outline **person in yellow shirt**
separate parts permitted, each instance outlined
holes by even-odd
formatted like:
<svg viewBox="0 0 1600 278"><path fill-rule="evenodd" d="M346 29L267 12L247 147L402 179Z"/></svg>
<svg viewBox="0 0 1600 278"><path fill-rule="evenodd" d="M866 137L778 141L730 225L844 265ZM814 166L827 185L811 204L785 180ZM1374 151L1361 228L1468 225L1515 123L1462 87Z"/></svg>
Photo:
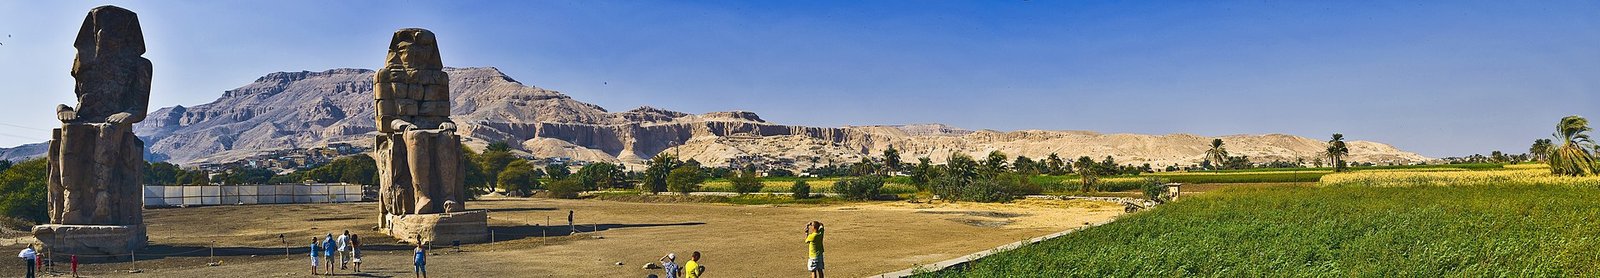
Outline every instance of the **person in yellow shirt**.
<svg viewBox="0 0 1600 278"><path fill-rule="evenodd" d="M695 251L691 254L691 258L684 266L683 271L686 273L685 278L701 278L705 271L705 267L700 264L701 256L700 252Z"/></svg>
<svg viewBox="0 0 1600 278"><path fill-rule="evenodd" d="M824 251L823 243L824 239L823 228L823 224L819 221L813 221L807 224L807 234L806 241L808 248L808 269L811 273L813 278L824 278L824 259L823 255Z"/></svg>

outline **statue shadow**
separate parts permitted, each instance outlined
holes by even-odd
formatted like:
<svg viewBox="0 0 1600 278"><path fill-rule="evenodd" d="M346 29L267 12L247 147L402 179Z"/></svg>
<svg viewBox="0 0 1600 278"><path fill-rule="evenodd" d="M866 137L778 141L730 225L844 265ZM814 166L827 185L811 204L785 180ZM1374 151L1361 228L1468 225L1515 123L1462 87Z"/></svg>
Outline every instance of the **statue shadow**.
<svg viewBox="0 0 1600 278"><path fill-rule="evenodd" d="M549 207L520 207L518 208L496 208L484 209L490 212L510 212L533 211L553 211L557 208Z"/></svg>
<svg viewBox="0 0 1600 278"><path fill-rule="evenodd" d="M551 237L563 237L581 233L586 233L600 231L606 231L614 229L683 226L695 226L707 224L702 222L684 222L680 223L658 223L636 224L578 224L573 227L566 225L543 226L539 225L499 226L491 226L490 229L493 233L493 241L507 241L528 238Z"/></svg>

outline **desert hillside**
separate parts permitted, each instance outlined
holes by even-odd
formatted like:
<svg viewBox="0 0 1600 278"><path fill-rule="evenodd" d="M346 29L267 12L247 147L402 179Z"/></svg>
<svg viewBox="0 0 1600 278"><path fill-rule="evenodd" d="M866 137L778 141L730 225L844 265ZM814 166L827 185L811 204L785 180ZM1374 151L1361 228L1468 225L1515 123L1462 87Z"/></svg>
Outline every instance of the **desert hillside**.
<svg viewBox="0 0 1600 278"><path fill-rule="evenodd" d="M489 142L504 141L536 157L567 157L579 160L615 162L634 165L665 151L717 166L736 161L796 168L857 161L863 156L876 155L891 147L899 149L907 162L923 156L942 163L953 151L981 156L991 151L1040 158L1056 153L1066 158L1111 156L1124 163L1161 165L1187 165L1200 162L1210 137L1186 134L1153 135L1033 130L1013 131L969 130L937 124L830 127L793 126L765 121L754 112L736 111L693 114L648 107L614 113L558 92L521 83L494 68L450 68L454 118L471 146L481 147ZM176 106L158 109L135 127L148 146L149 158L187 165L231 162L274 150L314 148L341 141L369 146L374 130L371 69L334 69L320 72L273 72L237 89L229 90L213 102L191 107ZM1322 141L1288 134L1222 136L1232 154L1249 156L1256 161L1314 159L1324 146ZM1350 162L1413 163L1428 159L1378 142L1352 141ZM44 151L38 144L0 150L3 159L38 157Z"/></svg>

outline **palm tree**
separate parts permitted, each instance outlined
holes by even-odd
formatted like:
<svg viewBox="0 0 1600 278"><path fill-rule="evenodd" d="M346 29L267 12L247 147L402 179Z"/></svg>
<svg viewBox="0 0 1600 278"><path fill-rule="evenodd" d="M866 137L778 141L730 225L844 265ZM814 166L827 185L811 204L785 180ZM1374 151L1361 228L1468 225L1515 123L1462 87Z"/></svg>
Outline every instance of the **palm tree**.
<svg viewBox="0 0 1600 278"><path fill-rule="evenodd" d="M1530 148L1529 153L1533 158L1534 160L1541 161L1545 161L1548 159L1549 155L1553 148L1552 140L1548 139L1536 139Z"/></svg>
<svg viewBox="0 0 1600 278"><path fill-rule="evenodd" d="M1325 153L1329 157L1331 165L1335 167L1335 172L1346 171L1346 166L1343 160L1344 156L1348 155L1349 151L1344 141L1344 136L1339 133L1332 134L1332 139L1328 141L1329 145Z"/></svg>
<svg viewBox="0 0 1600 278"><path fill-rule="evenodd" d="M1214 169L1220 169L1222 165L1226 162L1228 155L1227 151L1223 145L1224 143L1221 138L1211 140L1210 148L1205 152L1206 160L1210 162Z"/></svg>
<svg viewBox="0 0 1600 278"><path fill-rule="evenodd" d="M1596 147L1595 143L1588 135L1583 133L1592 130L1588 126L1588 122L1585 118L1576 115L1563 118L1558 124L1555 137L1563 140L1561 146L1550 153L1549 158L1552 173L1557 175L1574 176L1589 176L1597 174L1600 170L1590 150Z"/></svg>

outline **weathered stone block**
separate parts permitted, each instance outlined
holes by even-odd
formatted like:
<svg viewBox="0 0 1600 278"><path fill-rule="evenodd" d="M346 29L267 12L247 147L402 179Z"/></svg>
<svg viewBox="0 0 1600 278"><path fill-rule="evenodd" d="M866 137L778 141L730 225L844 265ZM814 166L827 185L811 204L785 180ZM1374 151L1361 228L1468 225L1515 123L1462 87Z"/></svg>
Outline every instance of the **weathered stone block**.
<svg viewBox="0 0 1600 278"><path fill-rule="evenodd" d="M483 210L446 213L395 215L385 215L384 220L387 224L384 232L404 242L414 244L420 239L423 243L446 244L456 241L463 243L478 243L488 241L488 236L487 211Z"/></svg>
<svg viewBox="0 0 1600 278"><path fill-rule="evenodd" d="M396 109L396 115L408 115L406 116L418 115L418 101L411 99L400 99L395 101Z"/></svg>
<svg viewBox="0 0 1600 278"><path fill-rule="evenodd" d="M442 116L450 116L450 103L447 101L423 101L420 106L418 115L426 117L431 116L437 117Z"/></svg>
<svg viewBox="0 0 1600 278"><path fill-rule="evenodd" d="M71 225L47 224L35 226L32 231L33 235L51 251L61 254L106 255L124 255L132 251L146 246L148 241L144 227L140 225Z"/></svg>
<svg viewBox="0 0 1600 278"><path fill-rule="evenodd" d="M422 101L449 101L449 91L447 85L424 85ZM448 108L448 103L446 103L446 108Z"/></svg>

